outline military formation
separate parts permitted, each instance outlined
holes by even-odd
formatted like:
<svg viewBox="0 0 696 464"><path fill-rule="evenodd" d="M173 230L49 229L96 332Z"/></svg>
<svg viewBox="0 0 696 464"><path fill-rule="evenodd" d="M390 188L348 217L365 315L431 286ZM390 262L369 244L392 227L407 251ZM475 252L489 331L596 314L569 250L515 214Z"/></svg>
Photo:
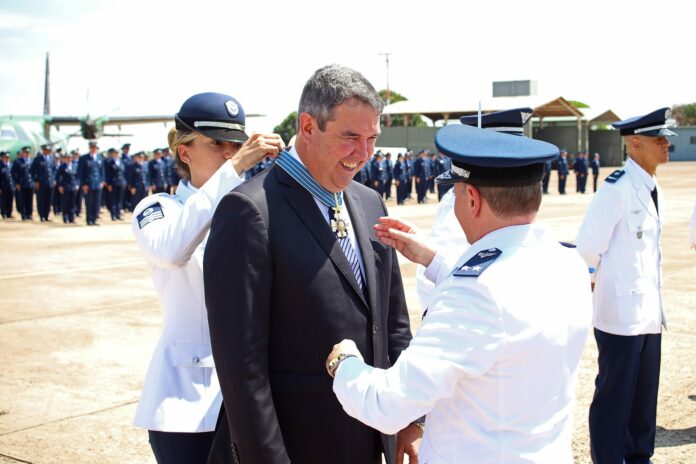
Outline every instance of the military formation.
<svg viewBox="0 0 696 464"><path fill-rule="evenodd" d="M87 226L99 225L98 221L104 210L113 221L123 221L123 211L131 212L140 201L151 193L173 193L180 178L168 148L155 148L150 156L142 150L131 155L130 144L123 144L121 149L111 148L101 152L97 143L90 140L87 153L82 155L75 149L66 154L59 147L55 152L50 144L42 145L40 153L32 154L29 146L20 149L14 161L10 162L10 153L0 152L0 201L2 218L7 219L18 217L23 221L34 221L36 211L40 222L53 222L52 217L61 219L66 224L71 224L84 215Z"/></svg>

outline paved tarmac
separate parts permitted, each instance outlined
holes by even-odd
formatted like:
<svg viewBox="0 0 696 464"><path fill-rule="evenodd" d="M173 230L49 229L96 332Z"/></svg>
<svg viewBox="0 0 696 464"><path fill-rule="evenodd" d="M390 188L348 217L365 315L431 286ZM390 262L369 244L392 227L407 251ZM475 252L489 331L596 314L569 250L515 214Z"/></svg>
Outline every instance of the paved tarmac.
<svg viewBox="0 0 696 464"><path fill-rule="evenodd" d="M130 426L145 372L161 327L161 311L152 287L147 265L135 246L129 222L115 223L103 218L101 227L61 224L56 217L52 223L0 221L0 353L2 357L2 379L0 383L0 463L154 463L145 432ZM696 196L696 163L671 163L659 169L659 180L666 194L664 211L668 220L663 236L665 295L670 330L663 336L663 363L658 413L658 445L654 463L693 463L696 452L696 337L696 252L687 248L687 226ZM552 174L551 194L544 197L539 219L551 226L559 240L572 241L593 194L578 195L571 177L566 197L555 193L556 172ZM589 463L586 418L596 372L596 346L590 336L583 356L575 412L574 450L577 463ZM436 209L436 197L430 196L429 204L396 206L393 200L388 204L392 215L407 219L427 232ZM415 290L415 266L402 262L402 269L413 326L417 328L421 312ZM605 177L613 168L604 168L601 177Z"/></svg>

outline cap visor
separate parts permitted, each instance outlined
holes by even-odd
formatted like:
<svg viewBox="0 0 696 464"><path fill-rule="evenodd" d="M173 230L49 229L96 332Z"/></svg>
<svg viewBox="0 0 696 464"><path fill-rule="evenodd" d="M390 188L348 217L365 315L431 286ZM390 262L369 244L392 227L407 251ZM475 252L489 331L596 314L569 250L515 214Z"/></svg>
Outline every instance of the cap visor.
<svg viewBox="0 0 696 464"><path fill-rule="evenodd" d="M453 185L454 183L466 181L466 179L454 173L450 169L435 178L435 182L440 185Z"/></svg>
<svg viewBox="0 0 696 464"><path fill-rule="evenodd" d="M216 140L232 142L237 143L242 143L246 141L249 137L245 132L236 130L224 129L209 129L208 128L201 130L202 129L197 129L198 132L208 137L212 138Z"/></svg>

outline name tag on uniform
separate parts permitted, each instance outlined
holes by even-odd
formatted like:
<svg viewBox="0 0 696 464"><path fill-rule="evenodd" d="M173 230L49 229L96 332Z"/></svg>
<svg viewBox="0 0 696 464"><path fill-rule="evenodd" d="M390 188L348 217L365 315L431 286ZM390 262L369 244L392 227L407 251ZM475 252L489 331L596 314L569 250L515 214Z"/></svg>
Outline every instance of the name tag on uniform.
<svg viewBox="0 0 696 464"><path fill-rule="evenodd" d="M489 249L480 251L460 267L454 271L453 275L459 277L477 277L499 257L502 253L502 251L496 248Z"/></svg>
<svg viewBox="0 0 696 464"><path fill-rule="evenodd" d="M137 217L138 224L140 229L142 229L153 221L164 218L164 214L161 206L158 202L142 211Z"/></svg>

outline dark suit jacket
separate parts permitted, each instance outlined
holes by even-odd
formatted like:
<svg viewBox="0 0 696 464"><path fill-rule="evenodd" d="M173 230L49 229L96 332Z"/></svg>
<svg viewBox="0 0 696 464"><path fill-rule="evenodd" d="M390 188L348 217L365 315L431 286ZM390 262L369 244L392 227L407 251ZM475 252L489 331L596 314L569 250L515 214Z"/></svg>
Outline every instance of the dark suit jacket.
<svg viewBox="0 0 696 464"><path fill-rule="evenodd" d="M281 168L274 166L245 183L224 197L214 215L204 257L204 283L213 352L228 420L221 419L210 462L321 464L373 463L376 447L387 450L388 462L393 462L394 439L379 433L346 415L332 391L332 380L325 371L325 359L334 344L345 338L353 339L369 364L386 368L392 364L411 339L410 327L396 253L377 240L372 225L387 212L377 193L353 181L344 193L365 265L367 297L363 296L338 242L311 195Z"/></svg>

